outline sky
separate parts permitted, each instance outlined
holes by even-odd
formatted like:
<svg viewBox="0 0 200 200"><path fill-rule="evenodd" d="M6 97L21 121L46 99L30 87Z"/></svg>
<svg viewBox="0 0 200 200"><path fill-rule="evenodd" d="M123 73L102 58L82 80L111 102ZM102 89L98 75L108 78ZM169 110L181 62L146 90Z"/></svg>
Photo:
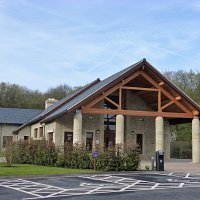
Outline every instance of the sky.
<svg viewBox="0 0 200 200"><path fill-rule="evenodd" d="M0 0L0 81L19 84L34 90L46 91L49 87L55 87L60 84L66 84L73 86L84 85L98 78L103 79L144 58L148 61L161 72L172 70L191 70L198 71L200 68L200 0L99 0Z"/></svg>

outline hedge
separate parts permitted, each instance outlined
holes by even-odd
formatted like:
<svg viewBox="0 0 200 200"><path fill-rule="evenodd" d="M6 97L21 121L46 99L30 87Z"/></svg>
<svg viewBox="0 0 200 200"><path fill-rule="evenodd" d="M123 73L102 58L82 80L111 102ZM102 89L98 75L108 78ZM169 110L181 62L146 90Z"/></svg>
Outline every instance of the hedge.
<svg viewBox="0 0 200 200"><path fill-rule="evenodd" d="M93 169L93 159L90 151L84 145L80 146L76 145L74 146L67 144L63 146L58 148L54 144L50 144L44 140L38 141L32 140L30 141L19 141L13 144L12 149L12 158L13 162L21 164L30 164L50 166L54 166L70 168L85 169ZM140 155L136 146L132 146L124 147L120 145L110 146L107 148L102 148L96 147L96 151L99 151L99 156L96 160L96 169L100 171L128 171L137 170L141 160Z"/></svg>

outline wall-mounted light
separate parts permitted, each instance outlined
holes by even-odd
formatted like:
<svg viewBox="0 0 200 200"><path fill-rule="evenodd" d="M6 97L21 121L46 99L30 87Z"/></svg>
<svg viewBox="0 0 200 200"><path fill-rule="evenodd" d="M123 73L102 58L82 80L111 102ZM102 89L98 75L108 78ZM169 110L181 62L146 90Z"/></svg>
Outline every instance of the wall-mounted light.
<svg viewBox="0 0 200 200"><path fill-rule="evenodd" d="M96 132L96 134L100 134L100 130L97 129Z"/></svg>
<svg viewBox="0 0 200 200"><path fill-rule="evenodd" d="M131 134L131 135L135 135L135 133L132 129Z"/></svg>

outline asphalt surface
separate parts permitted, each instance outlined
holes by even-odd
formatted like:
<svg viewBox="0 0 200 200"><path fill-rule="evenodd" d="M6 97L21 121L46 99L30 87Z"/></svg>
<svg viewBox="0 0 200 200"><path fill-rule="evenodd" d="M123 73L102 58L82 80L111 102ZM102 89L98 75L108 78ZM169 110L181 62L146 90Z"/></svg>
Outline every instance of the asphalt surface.
<svg viewBox="0 0 200 200"><path fill-rule="evenodd" d="M15 178L17 177L9 178L0 178L0 200L24 200L33 199L62 200L66 199L87 200L97 199L98 200L102 200L106 198L110 200L139 200L146 199L153 200L157 199L162 200L173 200L171 199L182 200L186 199L193 200L200 199L200 175L197 175L189 173L169 173L163 172L159 173L153 172L135 172L131 173L95 174L89 174L68 176L64 175L41 177L35 177Z"/></svg>

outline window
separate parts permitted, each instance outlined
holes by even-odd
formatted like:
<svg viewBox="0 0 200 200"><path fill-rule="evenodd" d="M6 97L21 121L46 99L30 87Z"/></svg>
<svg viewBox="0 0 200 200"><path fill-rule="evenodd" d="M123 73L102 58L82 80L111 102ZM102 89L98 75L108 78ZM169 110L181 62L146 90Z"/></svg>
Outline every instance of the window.
<svg viewBox="0 0 200 200"><path fill-rule="evenodd" d="M65 132L64 135L64 144L66 143L70 144L73 144L73 132Z"/></svg>
<svg viewBox="0 0 200 200"><path fill-rule="evenodd" d="M93 132L87 132L86 135L86 147L89 148L87 149L91 151L93 146Z"/></svg>
<svg viewBox="0 0 200 200"><path fill-rule="evenodd" d="M53 132L49 132L48 136L49 135L48 139L49 137L49 144L52 144L53 142Z"/></svg>
<svg viewBox="0 0 200 200"><path fill-rule="evenodd" d="M38 136L38 129L36 129L38 128L34 129L34 138L37 138Z"/></svg>
<svg viewBox="0 0 200 200"><path fill-rule="evenodd" d="M14 136L3 136L3 148L4 148L12 143L13 137Z"/></svg>
<svg viewBox="0 0 200 200"><path fill-rule="evenodd" d="M136 137L136 142L138 146L139 153L142 154L143 150L143 134L137 134Z"/></svg>
<svg viewBox="0 0 200 200"><path fill-rule="evenodd" d="M40 127L39 130L39 137L42 138L43 136L43 127Z"/></svg>
<svg viewBox="0 0 200 200"><path fill-rule="evenodd" d="M24 141L28 141L29 140L29 136L24 136Z"/></svg>

